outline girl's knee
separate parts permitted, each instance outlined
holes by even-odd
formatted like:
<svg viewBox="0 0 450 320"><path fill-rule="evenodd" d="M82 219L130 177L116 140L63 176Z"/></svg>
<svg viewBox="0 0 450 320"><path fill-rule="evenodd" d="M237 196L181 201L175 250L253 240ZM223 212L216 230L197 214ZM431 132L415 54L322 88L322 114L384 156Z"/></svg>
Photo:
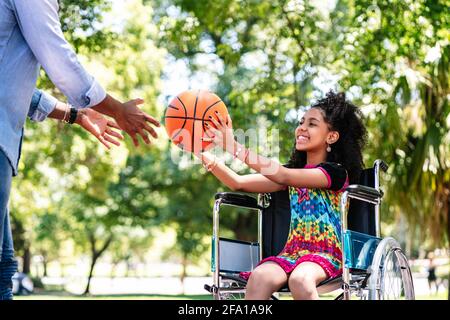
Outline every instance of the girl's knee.
<svg viewBox="0 0 450 320"><path fill-rule="evenodd" d="M254 270L253 270L250 276L249 281L257 283L260 283L267 282L269 277L267 273L257 268Z"/></svg>
<svg viewBox="0 0 450 320"><path fill-rule="evenodd" d="M291 275L288 281L288 285L291 291L302 289L300 290L304 291L314 291L316 287L315 280L306 274L301 273L299 274Z"/></svg>
<svg viewBox="0 0 450 320"><path fill-rule="evenodd" d="M267 270L255 269L251 274L249 281L249 283L253 283L257 286L262 286L266 287L268 286L272 287L277 286L279 281L271 272L267 272Z"/></svg>

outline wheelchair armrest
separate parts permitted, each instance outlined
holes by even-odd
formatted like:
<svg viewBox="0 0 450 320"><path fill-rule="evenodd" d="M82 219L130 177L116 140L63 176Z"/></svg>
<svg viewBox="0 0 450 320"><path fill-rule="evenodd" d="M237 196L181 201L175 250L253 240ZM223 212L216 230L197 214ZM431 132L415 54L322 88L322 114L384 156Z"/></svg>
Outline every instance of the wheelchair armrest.
<svg viewBox="0 0 450 320"><path fill-rule="evenodd" d="M353 184L348 186L345 190L348 194L350 197L354 197L364 201L375 202L376 202L383 197L383 192L374 188L365 186L363 185Z"/></svg>
<svg viewBox="0 0 450 320"><path fill-rule="evenodd" d="M220 199L223 204L241 207L244 207L252 209L257 209L262 210L263 208L262 207L258 205L258 202L256 198L244 194L227 192L222 192L220 193L216 193L215 197L216 201Z"/></svg>

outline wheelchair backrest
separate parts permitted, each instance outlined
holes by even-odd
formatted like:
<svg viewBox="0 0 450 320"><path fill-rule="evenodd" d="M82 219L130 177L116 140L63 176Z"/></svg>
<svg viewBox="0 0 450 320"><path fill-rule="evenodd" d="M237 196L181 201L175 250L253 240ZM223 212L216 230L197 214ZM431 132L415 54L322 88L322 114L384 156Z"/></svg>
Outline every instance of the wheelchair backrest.
<svg viewBox="0 0 450 320"><path fill-rule="evenodd" d="M269 206L263 210L262 217L262 252L263 258L279 254L284 247L288 236L291 215L288 188L281 191L270 193L270 199ZM375 205L355 199L351 199L348 214L348 229L371 235L376 235L375 226ZM371 187L375 187L375 170L371 168L362 171L359 184Z"/></svg>

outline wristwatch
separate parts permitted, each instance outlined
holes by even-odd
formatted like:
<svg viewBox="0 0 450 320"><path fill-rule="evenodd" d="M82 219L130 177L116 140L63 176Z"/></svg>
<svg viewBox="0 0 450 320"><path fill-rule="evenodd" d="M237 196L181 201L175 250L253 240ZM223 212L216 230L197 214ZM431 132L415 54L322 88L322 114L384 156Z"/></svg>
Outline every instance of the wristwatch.
<svg viewBox="0 0 450 320"><path fill-rule="evenodd" d="M69 124L73 124L77 118L78 112L78 110L76 108L72 107L70 107L70 113L68 122Z"/></svg>

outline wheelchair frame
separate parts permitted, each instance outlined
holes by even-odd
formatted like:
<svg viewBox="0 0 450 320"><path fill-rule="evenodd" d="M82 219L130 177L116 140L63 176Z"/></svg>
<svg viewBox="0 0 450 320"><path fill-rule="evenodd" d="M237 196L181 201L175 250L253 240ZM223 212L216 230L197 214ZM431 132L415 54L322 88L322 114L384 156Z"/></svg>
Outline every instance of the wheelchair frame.
<svg viewBox="0 0 450 320"><path fill-rule="evenodd" d="M380 239L380 206L383 193L380 187L380 170L387 171L388 167L384 161L377 159L374 163L374 188L358 184L349 185L342 195L340 205L341 214L342 256L342 276L327 279L317 286L319 294L333 291L340 288L344 291L335 299L340 300L350 300L352 292L361 298L366 298L363 291L368 289L368 299L382 299L380 292L380 270L387 250L394 253L400 264L402 278L408 279L408 293L405 293L407 299L414 299L414 292L411 274L407 260L396 240L390 237L383 239L378 245L372 260L379 264L374 266L373 262L366 271L354 271L347 267L346 258L346 251L344 247L344 236L348 229L348 205L349 199L357 199L374 205L375 221L375 237ZM219 212L222 205L252 209L258 211L258 232L259 258L263 257L263 245L262 218L263 210L269 206L267 194L259 194L257 199L244 194L225 192L216 194L213 213L212 256L211 266L213 274L213 286L205 285L205 289L214 295L214 299L221 300L223 295L229 295L245 293L245 287L236 286L220 287L221 282L219 232ZM231 282L246 284L245 280L241 280L237 277L227 276L226 279Z"/></svg>

